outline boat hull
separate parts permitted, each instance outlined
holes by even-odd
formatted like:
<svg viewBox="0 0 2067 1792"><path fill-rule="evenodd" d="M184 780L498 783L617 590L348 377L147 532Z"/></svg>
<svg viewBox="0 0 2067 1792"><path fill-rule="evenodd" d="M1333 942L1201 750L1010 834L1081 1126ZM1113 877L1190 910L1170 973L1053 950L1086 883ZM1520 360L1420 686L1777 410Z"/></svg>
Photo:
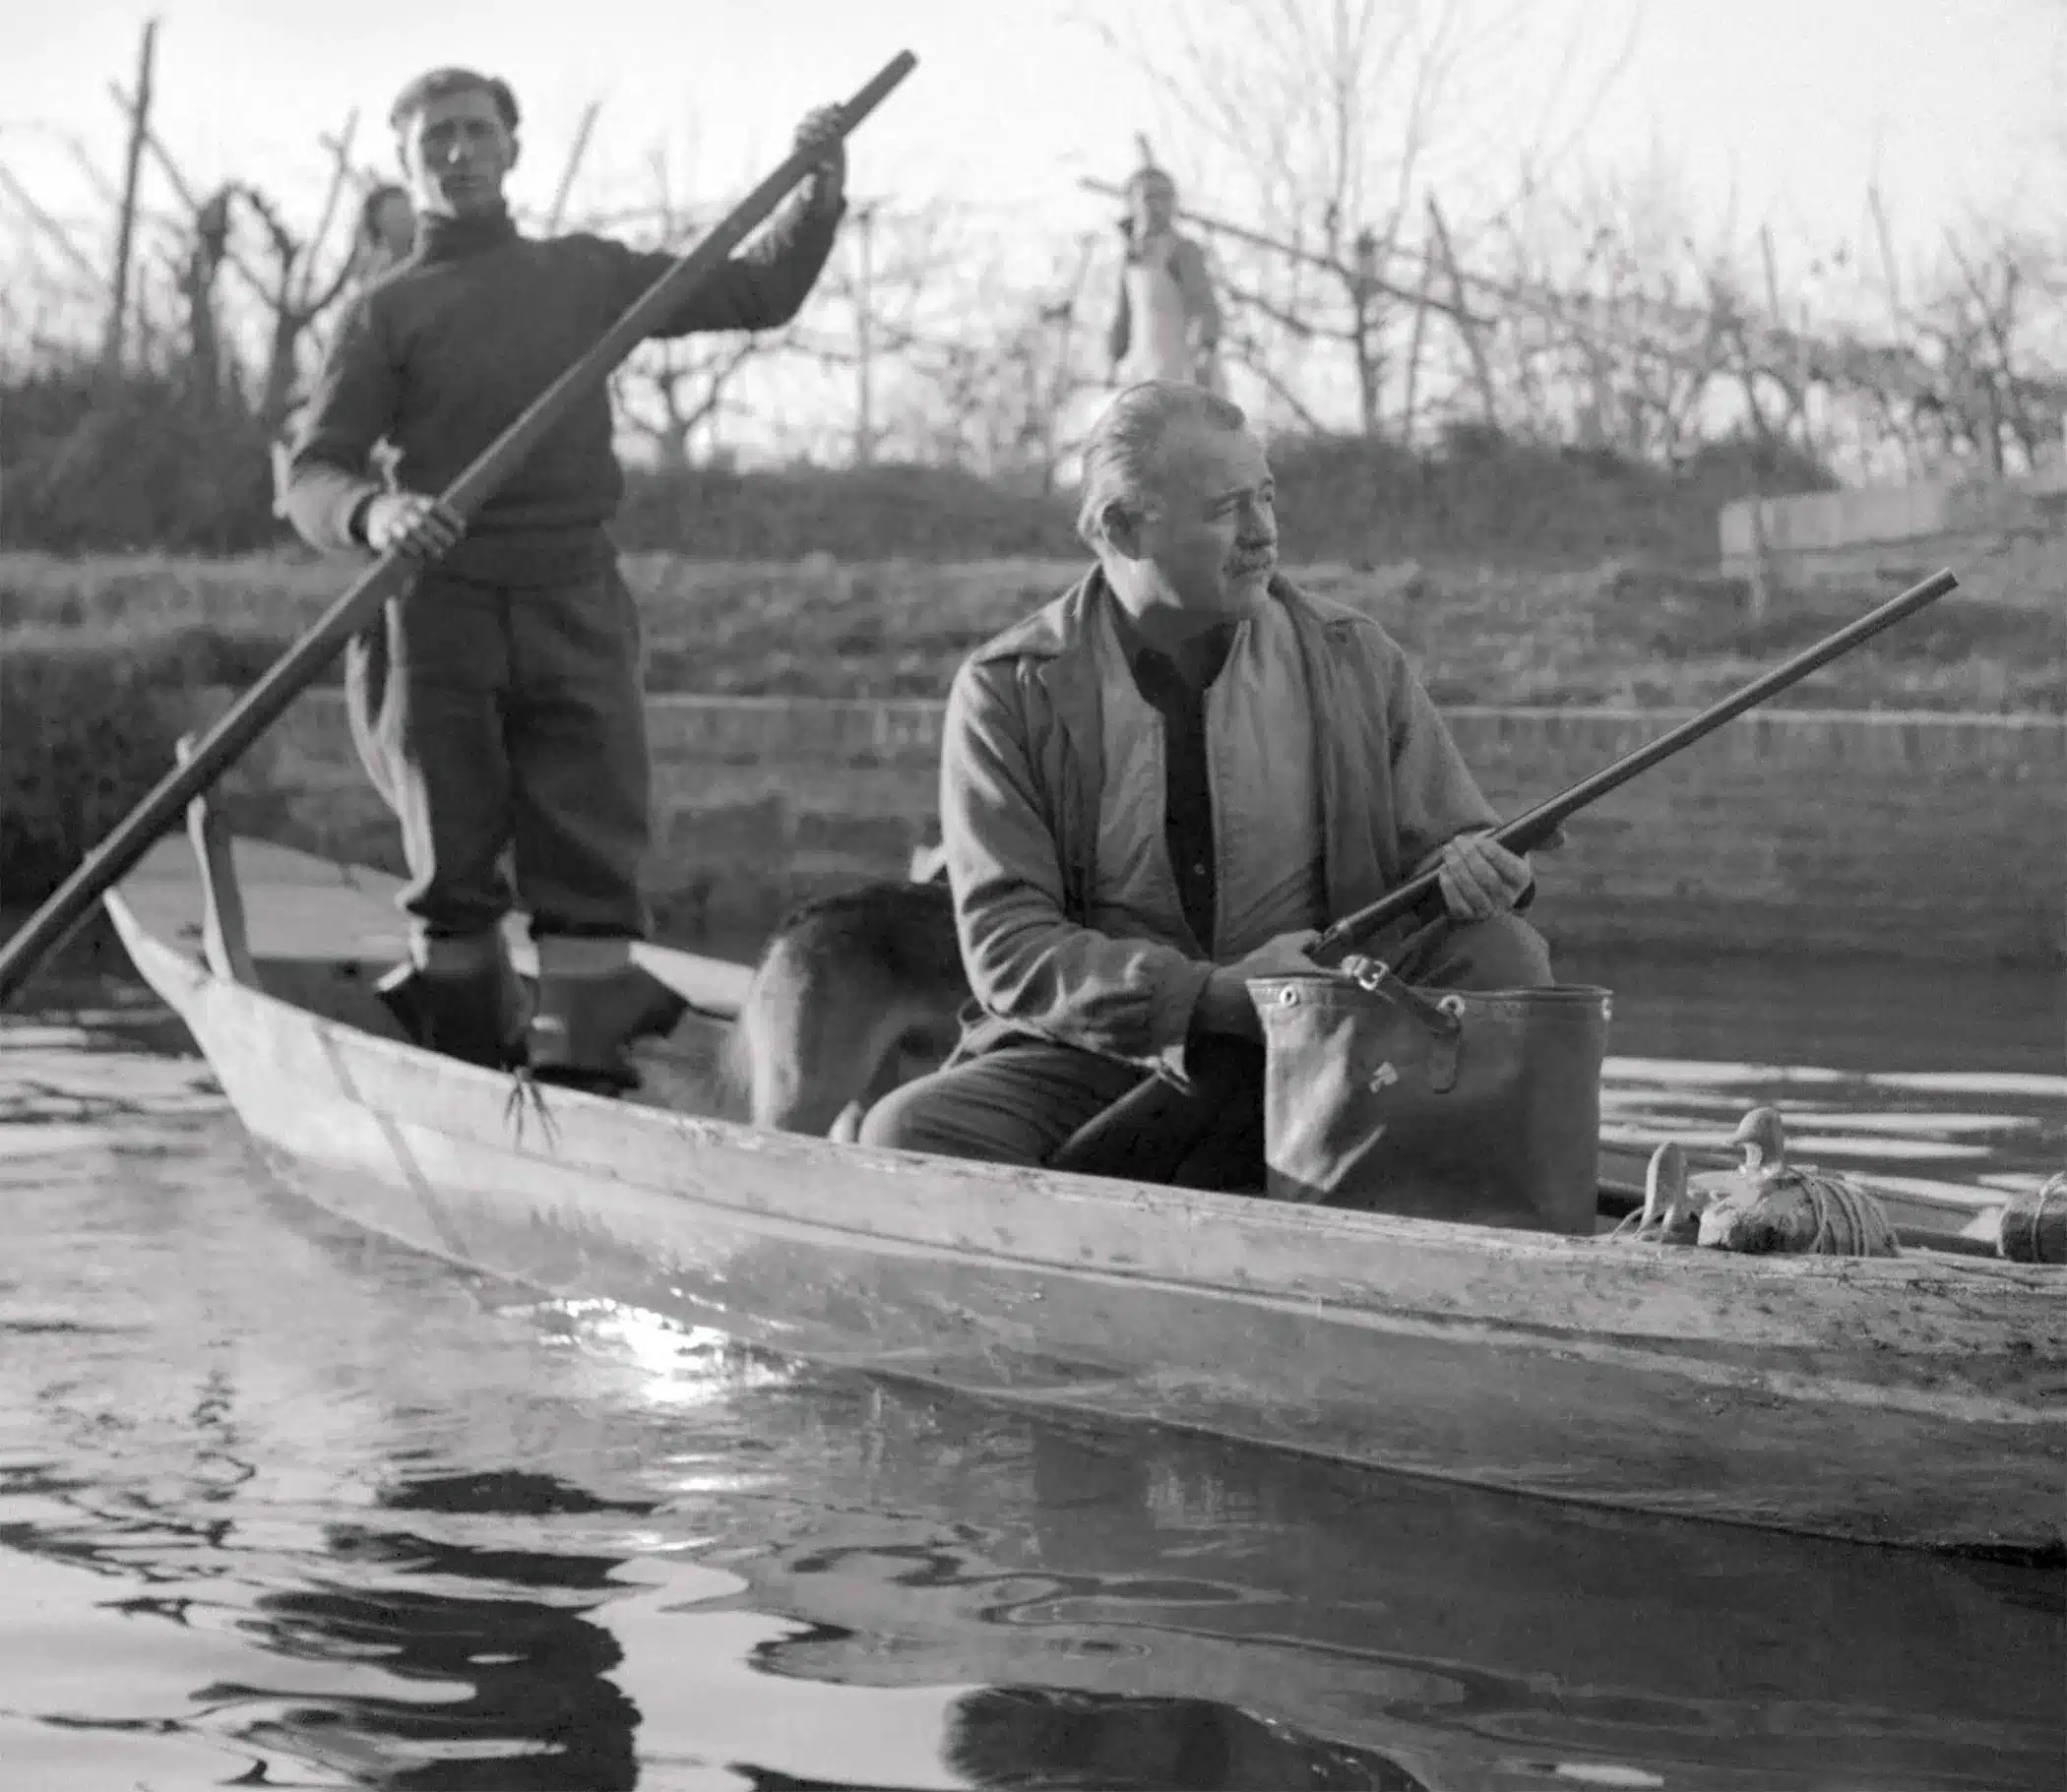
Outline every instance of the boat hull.
<svg viewBox="0 0 2067 1792"><path fill-rule="evenodd" d="M2067 1288L2043 1270L1955 1258L1860 1262L1732 1259L1344 1213L851 1147L552 1089L539 1107L514 1096L512 1080L428 1055L219 976L145 928L117 896L110 907L141 971L183 1017L268 1163L308 1199L358 1225L458 1264L563 1296L621 1301L786 1354L1106 1421L1171 1425L1399 1472L1604 1507L1922 1548L2050 1560L2067 1554Z"/></svg>

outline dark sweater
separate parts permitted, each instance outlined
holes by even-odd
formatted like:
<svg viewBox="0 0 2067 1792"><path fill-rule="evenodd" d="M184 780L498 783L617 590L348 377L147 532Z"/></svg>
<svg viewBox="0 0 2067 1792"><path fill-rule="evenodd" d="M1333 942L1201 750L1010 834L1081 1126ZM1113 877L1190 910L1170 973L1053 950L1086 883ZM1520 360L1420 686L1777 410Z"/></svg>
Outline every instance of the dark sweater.
<svg viewBox="0 0 2067 1792"><path fill-rule="evenodd" d="M470 218L424 217L413 255L353 298L341 321L289 457L283 508L298 533L320 549L353 546L360 510L382 487L368 472L370 451L385 438L399 451L402 487L438 495L555 379L594 343L677 258L587 234L537 240L522 237L505 212ZM608 550L602 529L622 496L607 387L599 381L504 479L443 564L456 574L499 582L549 582ZM820 203L807 190L782 211L754 243L714 270L652 336L777 328L796 315L828 258L843 206Z"/></svg>

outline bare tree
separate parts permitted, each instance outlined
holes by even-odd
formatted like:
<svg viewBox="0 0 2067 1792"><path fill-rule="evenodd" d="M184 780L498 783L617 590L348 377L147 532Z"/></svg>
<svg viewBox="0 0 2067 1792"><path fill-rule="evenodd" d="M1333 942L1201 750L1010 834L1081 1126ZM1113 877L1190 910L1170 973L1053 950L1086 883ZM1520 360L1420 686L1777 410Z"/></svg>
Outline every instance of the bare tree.
<svg viewBox="0 0 2067 1792"><path fill-rule="evenodd" d="M1499 220L1497 276L1472 281L1477 297L1500 312L1495 351L1499 383L1513 408L1510 423L1522 433L1670 462L1717 425L1750 421L1754 433L1766 434L1768 364L1786 365L1771 353L1776 335L1751 299L1731 215L1704 230L1679 166L1656 152L1647 165L1563 195L1537 189L1507 210Z"/></svg>
<svg viewBox="0 0 2067 1792"><path fill-rule="evenodd" d="M348 246L323 280L316 278L325 232L334 211L339 187L346 173L342 156L337 161L321 220L306 241L297 236L276 205L254 187L240 189L265 229L275 261L275 282L268 298L272 326L258 415L269 430L279 428L288 415L298 378L299 348L305 337L344 294L356 270L356 245Z"/></svg>
<svg viewBox="0 0 2067 1792"><path fill-rule="evenodd" d="M655 340L643 344L612 376L611 387L620 422L646 443L661 468L682 469L691 464L691 438L700 430L714 438L735 382L750 364L769 350L767 337L728 333ZM651 200L635 214L619 214L616 220L636 225L628 234L648 240L655 247L678 250L692 230L698 210L681 196L665 143L657 143L647 155ZM582 228L597 228L593 220L583 218Z"/></svg>
<svg viewBox="0 0 2067 1792"><path fill-rule="evenodd" d="M1848 421L1854 466L1861 476L1925 475L1966 466L1998 475L2034 468L2057 450L2067 409L2067 232L2055 220L2018 221L2011 207L1971 213L1942 232L1933 251L1900 263L1892 220L1877 191L1868 193L1874 254L1854 256L1842 246L1827 258L1832 271L1848 278L1847 314L1888 319L1885 334L1874 336L1849 323L1821 331L1805 358L1810 391L1826 410Z"/></svg>
<svg viewBox="0 0 2067 1792"><path fill-rule="evenodd" d="M172 277L185 309L186 373L190 389L212 405L224 396L226 374L218 319L217 281L227 251L235 187L224 185L200 208L182 252L172 258Z"/></svg>
<svg viewBox="0 0 2067 1792"><path fill-rule="evenodd" d="M1915 327L1941 378L1929 418L1942 445L1955 454L1972 453L1996 474L2034 467L2061 438L2067 400L2067 253L2030 233L1974 217L1943 235L1944 262L1918 307Z"/></svg>
<svg viewBox="0 0 2067 1792"><path fill-rule="evenodd" d="M117 212L116 243L109 284L110 294L101 364L110 375L119 373L123 354L130 290L131 264L145 143L149 130L157 23L155 19L146 22L140 43L137 84L129 120L129 133L122 197Z"/></svg>
<svg viewBox="0 0 2067 1792"><path fill-rule="evenodd" d="M794 398L796 417L816 419L783 432L789 452L863 463L909 454L900 432L910 387L927 352L954 333L964 271L972 255L966 215L936 202L901 207L868 199L849 206L849 217L864 220L845 229L801 318L776 346L770 382Z"/></svg>
<svg viewBox="0 0 2067 1792"><path fill-rule="evenodd" d="M1058 246L1042 280L1035 285L994 262L954 284L956 330L913 341L904 393L903 433L915 458L945 461L1044 493L1052 490L1071 452L1085 395L1100 385L1096 348L1098 334L1085 313L1094 240L1085 236L1067 250Z"/></svg>
<svg viewBox="0 0 2067 1792"><path fill-rule="evenodd" d="M1522 36L1530 9L1516 0L1193 0L1150 26L1137 13L1090 21L1111 48L1145 74L1162 102L1159 141L1167 135L1182 151L1181 188L1213 191L1216 210L1235 212L1247 228L1216 231L1227 294L1241 320L1230 340L1231 353L1296 416L1315 417L1346 362L1354 382L1356 427L1378 431L1403 341L1432 309L1472 327L1472 316L1456 295L1439 302L1415 278L1420 256L1409 245L1433 193L1432 156L1461 130L1460 86ZM1580 62L1569 40L1522 164L1543 173L1566 153L1634 45L1634 17L1624 42L1591 92L1573 93ZM1287 377L1287 370L1317 359L1312 378Z"/></svg>

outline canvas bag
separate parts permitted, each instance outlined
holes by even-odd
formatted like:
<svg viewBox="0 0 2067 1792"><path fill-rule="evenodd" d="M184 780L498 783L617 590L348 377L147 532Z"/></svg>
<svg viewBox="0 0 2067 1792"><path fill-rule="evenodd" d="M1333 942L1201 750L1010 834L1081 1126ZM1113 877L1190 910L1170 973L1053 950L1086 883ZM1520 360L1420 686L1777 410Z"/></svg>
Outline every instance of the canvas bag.
<svg viewBox="0 0 2067 1792"><path fill-rule="evenodd" d="M1277 1200L1580 1235L1594 1233L1598 1182L1599 1084L1611 1006L1608 990L1576 984L1499 991L1423 992L1404 982L1378 960L1352 955L1334 973L1249 980L1266 1044L1265 1125L1269 1195Z"/></svg>

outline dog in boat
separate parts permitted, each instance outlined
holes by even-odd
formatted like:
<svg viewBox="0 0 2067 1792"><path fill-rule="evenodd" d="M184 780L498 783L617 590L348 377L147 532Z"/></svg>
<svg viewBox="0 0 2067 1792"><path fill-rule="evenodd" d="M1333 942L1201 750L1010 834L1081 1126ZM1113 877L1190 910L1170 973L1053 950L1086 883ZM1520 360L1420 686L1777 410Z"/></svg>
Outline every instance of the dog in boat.
<svg viewBox="0 0 2067 1792"><path fill-rule="evenodd" d="M962 961L942 857L937 847L914 853L910 881L880 881L802 904L779 922L756 963L742 1009L726 1042L724 1074L735 1092L743 1092L753 1125L851 1142L866 1108L905 1082L944 1064L960 1035L960 1013L971 997Z"/></svg>

